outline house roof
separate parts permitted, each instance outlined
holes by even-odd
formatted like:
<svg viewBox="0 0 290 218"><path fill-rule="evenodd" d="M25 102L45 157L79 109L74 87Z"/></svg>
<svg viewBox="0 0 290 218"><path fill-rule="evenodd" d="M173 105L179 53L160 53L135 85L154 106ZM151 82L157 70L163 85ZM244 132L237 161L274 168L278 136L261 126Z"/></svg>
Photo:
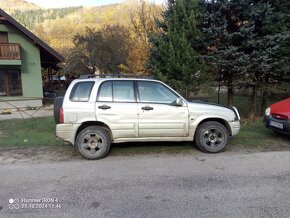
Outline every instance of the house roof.
<svg viewBox="0 0 290 218"><path fill-rule="evenodd" d="M9 15L4 11L0 8L0 19L9 23L15 27L16 28L33 41L33 43L39 46L40 52L41 60L43 67L47 67L49 66L56 65L61 62L64 61L64 57L39 38L26 28Z"/></svg>

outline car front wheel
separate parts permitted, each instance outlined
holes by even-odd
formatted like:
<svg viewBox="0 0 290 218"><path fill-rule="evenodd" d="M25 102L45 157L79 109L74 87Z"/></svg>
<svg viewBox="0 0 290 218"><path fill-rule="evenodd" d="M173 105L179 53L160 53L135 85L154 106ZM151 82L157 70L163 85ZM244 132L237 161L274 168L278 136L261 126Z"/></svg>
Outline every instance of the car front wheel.
<svg viewBox="0 0 290 218"><path fill-rule="evenodd" d="M211 153L217 153L222 151L225 147L228 141L229 135L228 131L225 127L225 126L217 122L213 121L209 121L200 125L197 129L195 137L195 144L196 144L198 148L204 152Z"/></svg>
<svg viewBox="0 0 290 218"><path fill-rule="evenodd" d="M103 128L94 126L89 126L91 127L84 128L78 135L76 139L76 145L80 153L84 158L92 160L100 159L104 157L109 151L111 142L110 140L109 133L105 130Z"/></svg>

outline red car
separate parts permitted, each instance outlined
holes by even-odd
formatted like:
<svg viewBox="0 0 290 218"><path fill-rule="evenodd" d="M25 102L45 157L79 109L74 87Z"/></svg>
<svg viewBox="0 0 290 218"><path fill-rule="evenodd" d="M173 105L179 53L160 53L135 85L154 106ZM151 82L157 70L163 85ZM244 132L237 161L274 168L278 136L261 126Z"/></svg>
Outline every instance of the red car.
<svg viewBox="0 0 290 218"><path fill-rule="evenodd" d="M264 123L266 127L273 130L274 131L290 135L290 98L286 99L271 105L270 107L266 109L264 119Z"/></svg>

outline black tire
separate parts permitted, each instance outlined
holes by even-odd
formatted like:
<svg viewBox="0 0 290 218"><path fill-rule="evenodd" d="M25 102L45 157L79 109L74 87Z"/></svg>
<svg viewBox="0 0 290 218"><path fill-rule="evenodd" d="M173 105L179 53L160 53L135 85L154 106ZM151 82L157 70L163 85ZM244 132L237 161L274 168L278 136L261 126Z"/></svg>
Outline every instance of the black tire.
<svg viewBox="0 0 290 218"><path fill-rule="evenodd" d="M55 123L58 124L60 123L60 110L62 106L64 97L62 96L60 97L56 97L54 100L54 115Z"/></svg>
<svg viewBox="0 0 290 218"><path fill-rule="evenodd" d="M109 151L110 149L111 142L109 134L107 131L100 127L95 126L91 126L84 129L77 135L76 142L76 146L81 155L85 158L91 160L95 160L103 158Z"/></svg>
<svg viewBox="0 0 290 218"><path fill-rule="evenodd" d="M198 126L195 136L195 143L200 150L207 153L217 153L223 151L228 141L229 135L228 131L225 126L217 122L213 121L208 121Z"/></svg>

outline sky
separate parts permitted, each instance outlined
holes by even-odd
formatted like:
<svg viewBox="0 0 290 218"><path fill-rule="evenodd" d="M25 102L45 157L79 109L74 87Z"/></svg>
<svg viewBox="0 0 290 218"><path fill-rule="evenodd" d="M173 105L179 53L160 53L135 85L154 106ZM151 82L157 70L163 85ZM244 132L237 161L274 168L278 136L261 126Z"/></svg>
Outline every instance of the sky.
<svg viewBox="0 0 290 218"><path fill-rule="evenodd" d="M42 7L47 8L57 8L73 6L98 6L103 5L116 3L120 3L124 1L125 0L26 0L27 2L31 2L36 4ZM157 4L160 4L166 1L164 0L151 0Z"/></svg>

